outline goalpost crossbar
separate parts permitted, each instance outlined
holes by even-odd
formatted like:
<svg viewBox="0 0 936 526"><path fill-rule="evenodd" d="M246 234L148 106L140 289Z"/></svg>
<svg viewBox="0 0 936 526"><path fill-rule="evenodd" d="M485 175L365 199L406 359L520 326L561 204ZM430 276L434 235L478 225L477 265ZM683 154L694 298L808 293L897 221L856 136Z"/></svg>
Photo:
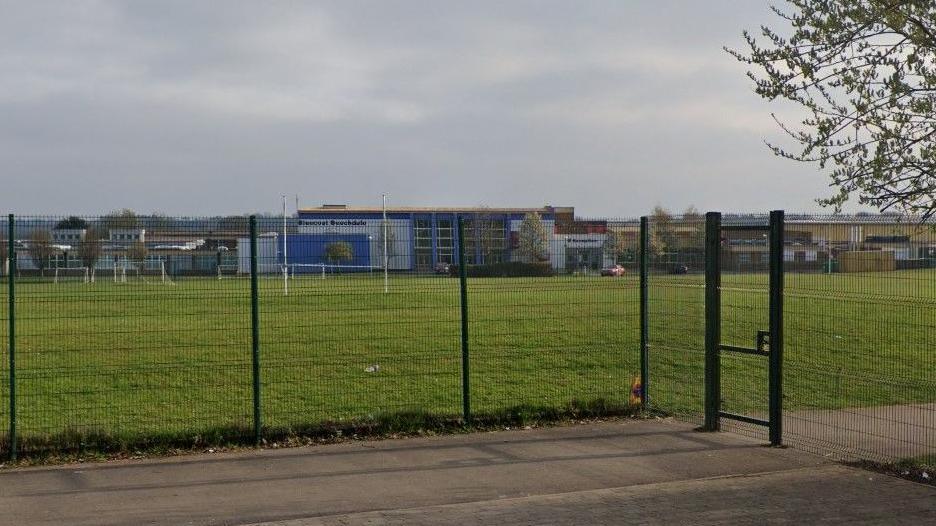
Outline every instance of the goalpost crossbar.
<svg viewBox="0 0 936 526"><path fill-rule="evenodd" d="M225 276L236 276L239 272L240 268L238 264L222 264L217 266L217 277L220 281Z"/></svg>
<svg viewBox="0 0 936 526"><path fill-rule="evenodd" d="M75 278L80 279L83 283L87 283L91 282L91 274L88 267L56 267L54 275L54 283L59 283L61 279L70 278Z"/></svg>
<svg viewBox="0 0 936 526"><path fill-rule="evenodd" d="M286 273L291 279L299 275L304 275L317 274L324 278L328 274L333 274L340 273L344 270L356 272L358 273L363 271L372 272L383 271L383 267L370 265L348 265L336 264L314 263L292 263L285 266L287 269Z"/></svg>
<svg viewBox="0 0 936 526"><path fill-rule="evenodd" d="M163 283L174 284L166 271L165 262L160 260L158 268L152 268L156 266L150 263L149 265L144 264L142 268L140 266L133 264L114 265L114 283L128 283L128 276L140 278L143 282L147 282L146 276L156 277L158 281Z"/></svg>

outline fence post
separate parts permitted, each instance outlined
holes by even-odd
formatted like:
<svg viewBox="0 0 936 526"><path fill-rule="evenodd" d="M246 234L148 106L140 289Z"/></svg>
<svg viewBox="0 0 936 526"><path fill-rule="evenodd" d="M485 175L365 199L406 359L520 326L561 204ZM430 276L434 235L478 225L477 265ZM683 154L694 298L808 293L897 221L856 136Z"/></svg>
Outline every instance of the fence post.
<svg viewBox="0 0 936 526"><path fill-rule="evenodd" d="M254 440L256 445L260 445L262 424L261 420L259 346L260 346L259 325L258 267L257 226L256 215L251 215L249 219L250 239L250 276L251 298L252 362L253 400Z"/></svg>
<svg viewBox="0 0 936 526"><path fill-rule="evenodd" d="M467 424L471 419L470 402L470 387L468 313L467 278L467 273L465 255L464 230L464 218L459 217L457 223L458 245L458 257L460 288L461 328L462 381L463 418Z"/></svg>
<svg viewBox="0 0 936 526"><path fill-rule="evenodd" d="M782 406L783 377L782 373L783 359L783 303L784 281L784 211L778 210L770 212L770 246L769 251L770 263L769 286L769 325L770 331L769 352L769 437L771 445L776 446L782 445Z"/></svg>
<svg viewBox="0 0 936 526"><path fill-rule="evenodd" d="M15 286L16 264L14 214L8 214L8 264L7 269L8 291L8 318L9 380L9 429L10 459L14 462L17 458L17 439L16 396L15 327Z"/></svg>
<svg viewBox="0 0 936 526"><path fill-rule="evenodd" d="M717 431L719 427L720 397L720 314L721 299L720 290L721 271L720 266L720 246L721 214L717 212L708 212L706 216L705 245L705 396L704 429L708 431Z"/></svg>
<svg viewBox="0 0 936 526"><path fill-rule="evenodd" d="M640 396L641 410L646 412L648 401L649 377L649 347L648 339L649 334L648 305L648 265L649 261L648 248L648 239L649 235L648 228L648 217L644 216L640 218L639 262L640 282L639 314L640 318L640 383L641 387Z"/></svg>

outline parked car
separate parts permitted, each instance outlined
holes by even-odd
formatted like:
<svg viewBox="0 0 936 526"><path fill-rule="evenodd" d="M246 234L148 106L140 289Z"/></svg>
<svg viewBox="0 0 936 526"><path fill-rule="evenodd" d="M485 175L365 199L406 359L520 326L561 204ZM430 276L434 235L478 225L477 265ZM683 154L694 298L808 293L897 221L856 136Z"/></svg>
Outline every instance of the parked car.
<svg viewBox="0 0 936 526"><path fill-rule="evenodd" d="M451 270L451 264L440 262L435 265L434 270L435 274L445 275L449 275Z"/></svg>
<svg viewBox="0 0 936 526"><path fill-rule="evenodd" d="M615 265L610 267L604 268L600 271L601 276L618 277L623 276L626 272L623 266L619 265Z"/></svg>

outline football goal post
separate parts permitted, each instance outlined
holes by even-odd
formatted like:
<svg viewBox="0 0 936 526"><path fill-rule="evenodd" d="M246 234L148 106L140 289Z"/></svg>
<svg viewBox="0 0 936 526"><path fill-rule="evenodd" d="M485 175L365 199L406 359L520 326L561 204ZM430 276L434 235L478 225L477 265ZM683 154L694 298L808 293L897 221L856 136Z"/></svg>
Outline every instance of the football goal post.
<svg viewBox="0 0 936 526"><path fill-rule="evenodd" d="M67 268L55 268L54 275L54 283L67 282L72 282L91 283L89 267L69 267Z"/></svg>
<svg viewBox="0 0 936 526"><path fill-rule="evenodd" d="M159 261L157 266L152 262L142 268L136 265L114 265L114 283L127 283L133 280L147 282L151 282L148 278L153 278L152 282L157 282L164 283L173 284L166 271L165 266L165 262Z"/></svg>
<svg viewBox="0 0 936 526"><path fill-rule="evenodd" d="M166 271L166 265L164 261L159 261L158 275L158 279L163 283L174 284Z"/></svg>
<svg viewBox="0 0 936 526"><path fill-rule="evenodd" d="M217 266L217 279L221 280L226 277L235 277L239 272L239 264L221 264Z"/></svg>
<svg viewBox="0 0 936 526"><path fill-rule="evenodd" d="M361 265L352 265L330 264L317 263L311 264L301 264L293 263L286 266L287 270L286 273L289 279L296 279L300 277L312 277L323 279L330 275L361 274L371 274L383 271L383 267L379 266Z"/></svg>

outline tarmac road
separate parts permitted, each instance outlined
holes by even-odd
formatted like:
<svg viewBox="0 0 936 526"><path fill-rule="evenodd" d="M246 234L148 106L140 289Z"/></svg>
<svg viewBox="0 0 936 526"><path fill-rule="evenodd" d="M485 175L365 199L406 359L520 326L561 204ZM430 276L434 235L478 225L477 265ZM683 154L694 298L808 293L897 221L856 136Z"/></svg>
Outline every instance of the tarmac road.
<svg viewBox="0 0 936 526"><path fill-rule="evenodd" d="M626 420L598 424L396 440L368 441L298 448L14 470L0 472L0 524L21 525L177 524L212 525L436 524L445 522L463 524L710 524L846 522L936 524L936 488L836 464L797 450L766 447L760 442L731 433L698 433L686 424L665 420Z"/></svg>

